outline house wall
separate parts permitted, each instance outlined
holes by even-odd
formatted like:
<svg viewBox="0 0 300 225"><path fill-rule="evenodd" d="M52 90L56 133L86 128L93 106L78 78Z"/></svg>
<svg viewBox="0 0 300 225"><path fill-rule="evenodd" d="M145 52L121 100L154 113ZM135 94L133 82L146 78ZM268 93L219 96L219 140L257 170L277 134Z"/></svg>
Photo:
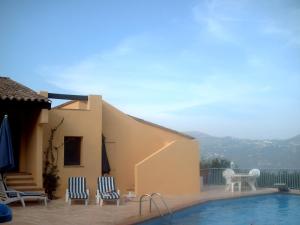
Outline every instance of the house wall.
<svg viewBox="0 0 300 225"><path fill-rule="evenodd" d="M64 106L66 107L52 109L49 113L49 122L45 130L45 134L44 138L45 142L44 149L46 149L50 135L50 129L55 127L64 118L63 124L57 129L53 142L55 146L60 146L58 153L58 167L60 179L58 184L60 184L56 193L56 196L63 197L67 186L68 177L73 176L85 176L87 179L87 184L90 190L90 196L95 196L96 190L96 185L97 177L101 175L101 150L102 142L101 144L102 124L102 101L100 96L89 96L85 109L77 109L81 106L77 104L72 105L75 107ZM77 166L64 166L64 149L63 144L65 136L75 136L82 137L81 150L81 165Z"/></svg>
<svg viewBox="0 0 300 225"><path fill-rule="evenodd" d="M155 152L164 147L169 145L172 141L185 141L186 145L179 144L169 149L168 155L173 154L173 148L175 153L177 150L181 155L186 154L190 156L195 156L195 152L198 152L198 148L196 144L188 144L190 143L194 143L195 141L184 136L173 132L138 121L131 117L123 113L103 100L103 133L106 138L106 147L111 169L111 173L116 179L117 185L121 192L125 193L131 190L138 191L138 195L142 189L135 190L135 166L137 164ZM201 191L197 181L199 178L199 157L198 153L194 159L188 163L193 169L191 177L193 177L197 172L198 176L191 189ZM178 173L180 173L181 168L172 167L172 169L174 176ZM179 158L175 156L169 164L174 164ZM160 167L163 171L167 166L160 164ZM181 193L188 193L190 190L183 189L185 190ZM144 174L145 180L148 175ZM156 185L163 185L160 183L156 183ZM143 172L137 174L138 177ZM136 179L140 182L140 177ZM170 195L173 190L169 190ZM177 189L181 187L173 187ZM154 166L156 164L150 164Z"/></svg>
<svg viewBox="0 0 300 225"><path fill-rule="evenodd" d="M135 165L135 189L137 193L151 193L156 192L168 195L173 195L196 194L200 192L199 156L198 145L196 141L184 140L174 141L169 144Z"/></svg>
<svg viewBox="0 0 300 225"><path fill-rule="evenodd" d="M44 142L44 149L46 149L50 133L50 129L54 127L64 118L64 121L55 134L54 143L55 146L60 146L58 157L58 165L60 180L60 185L56 193L57 196L63 197L67 186L67 179L71 176L86 176L91 196L95 195L97 184L97 177L101 175L101 134L103 133L106 138L106 147L111 169L110 175L114 176L118 187L123 194L129 191L135 191L139 194L157 191L167 194L188 194L200 192L199 181L199 162L198 143L193 139L188 137L161 127L141 121L135 119L125 114L101 99L99 96L89 96L89 101L85 102L65 104L60 107L52 109L49 113L49 122L45 129ZM62 145L65 136L78 136L82 137L81 155L81 166L64 166L64 149ZM169 185L165 185L164 182L157 183L158 180L168 175ZM181 179L185 180L185 184L176 181L177 174L180 174ZM148 184L155 182L152 186ZM156 174L158 170L161 174Z"/></svg>

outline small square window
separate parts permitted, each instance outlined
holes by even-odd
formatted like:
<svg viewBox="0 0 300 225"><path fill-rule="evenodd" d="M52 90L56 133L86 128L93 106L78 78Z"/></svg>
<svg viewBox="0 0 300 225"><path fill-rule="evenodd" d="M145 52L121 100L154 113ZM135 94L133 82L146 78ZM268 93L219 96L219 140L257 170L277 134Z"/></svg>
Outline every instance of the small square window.
<svg viewBox="0 0 300 225"><path fill-rule="evenodd" d="M81 147L81 143L82 137L64 137L64 165L80 165Z"/></svg>

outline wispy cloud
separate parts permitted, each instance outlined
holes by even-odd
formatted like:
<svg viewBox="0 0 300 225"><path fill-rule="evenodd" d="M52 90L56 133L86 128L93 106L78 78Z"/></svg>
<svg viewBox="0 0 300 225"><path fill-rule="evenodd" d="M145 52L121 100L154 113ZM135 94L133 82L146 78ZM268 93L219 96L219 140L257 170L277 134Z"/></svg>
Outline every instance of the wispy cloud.
<svg viewBox="0 0 300 225"><path fill-rule="evenodd" d="M266 35L273 38L281 39L285 41L287 46L300 46L300 6L299 2L294 5L287 1L287 4L283 8L281 4L274 11L269 11L264 22L261 27L261 32Z"/></svg>
<svg viewBox="0 0 300 225"><path fill-rule="evenodd" d="M235 29L236 24L250 20L240 15L240 11L244 10L247 1L217 0L208 0L206 1L200 1L193 9L193 15L196 22L213 37L220 40L233 43L238 41L238 36Z"/></svg>
<svg viewBox="0 0 300 225"><path fill-rule="evenodd" d="M247 64L254 68L260 68L266 65L267 61L268 60L264 59L261 57L257 55L251 54L249 54L247 58Z"/></svg>
<svg viewBox="0 0 300 225"><path fill-rule="evenodd" d="M180 65L172 64L161 58L153 58L146 54L155 46L148 44L153 42L150 37L140 36L135 36L123 40L110 50L96 54L70 66L54 68L44 68L41 73L47 75L49 83L63 90L74 93L83 94L97 94L101 95L110 102L128 113L148 118L157 117L165 118L168 114L171 117L183 110L214 104L223 103L242 102L244 98L256 92L257 87L241 80L236 78L231 78L226 74L219 72L212 74L207 74L191 72L187 73ZM177 61L176 56L174 56L174 61Z"/></svg>
<svg viewBox="0 0 300 225"><path fill-rule="evenodd" d="M241 103L253 93L257 90L250 84L241 80L230 78L226 75L221 73L202 75L187 74L179 65L171 65L160 58L157 59L146 56L147 49L154 46L145 46L142 42L151 43L147 38L133 38L122 41L110 50L88 57L73 65L56 68L44 68L42 73L49 77L48 82L55 86L72 93L85 94L97 94L101 95L110 102L128 113L146 118L165 118L169 115L171 119L175 114L187 109L217 104L234 103ZM170 73L174 77L170 79Z"/></svg>
<svg viewBox="0 0 300 225"><path fill-rule="evenodd" d="M222 41L234 43L240 42L243 38L247 40L247 35L256 36L263 34L270 35L273 39L280 38L285 39L288 45L300 45L300 5L286 5L283 12L282 5L277 1L269 1L262 5L260 0L259 2L243 0L239 1L229 0L208 0L206 1L200 1L193 9L193 16L195 20L205 32L215 38Z"/></svg>
<svg viewBox="0 0 300 225"><path fill-rule="evenodd" d="M214 37L223 41L233 41L234 39L230 31L230 28L224 23L227 23L223 20L217 15L216 14L215 3L214 1L208 2L210 1L205 1L201 4L196 5L193 9L193 15L196 22L205 29L208 33Z"/></svg>
<svg viewBox="0 0 300 225"><path fill-rule="evenodd" d="M274 24L273 22L268 24L267 24L262 28L262 32L267 35L285 40L287 46L299 46L300 48L300 28L298 27L288 27L282 24L283 25L278 24ZM296 19L300 20L300 14L299 17ZM299 25L300 27L300 22Z"/></svg>

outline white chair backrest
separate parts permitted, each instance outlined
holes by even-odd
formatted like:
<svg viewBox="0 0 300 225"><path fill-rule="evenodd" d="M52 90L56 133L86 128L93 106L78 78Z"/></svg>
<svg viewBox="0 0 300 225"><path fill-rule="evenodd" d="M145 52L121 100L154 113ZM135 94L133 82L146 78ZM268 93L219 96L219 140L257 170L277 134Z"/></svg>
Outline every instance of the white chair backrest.
<svg viewBox="0 0 300 225"><path fill-rule="evenodd" d="M259 177L260 175L260 170L258 169L252 169L249 171L249 175L256 176L254 177Z"/></svg>
<svg viewBox="0 0 300 225"><path fill-rule="evenodd" d="M227 169L223 171L223 176L224 178L228 178L232 177L235 173L232 169Z"/></svg>
<svg viewBox="0 0 300 225"><path fill-rule="evenodd" d="M85 192L86 190L86 178L84 177L69 177L68 182L68 188L70 192L80 193L81 192Z"/></svg>
<svg viewBox="0 0 300 225"><path fill-rule="evenodd" d="M109 192L116 191L114 179L114 177L110 176L100 176L102 177L98 177L98 183L99 191L103 193L104 192Z"/></svg>

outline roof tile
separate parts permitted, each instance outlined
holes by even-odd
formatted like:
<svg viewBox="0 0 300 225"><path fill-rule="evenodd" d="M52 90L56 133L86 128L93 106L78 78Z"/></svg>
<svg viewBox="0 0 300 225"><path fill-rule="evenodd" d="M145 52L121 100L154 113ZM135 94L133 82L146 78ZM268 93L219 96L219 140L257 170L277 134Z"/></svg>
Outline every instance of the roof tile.
<svg viewBox="0 0 300 225"><path fill-rule="evenodd" d="M50 103L49 99L41 95L40 95L31 89L7 77L1 77L0 75L0 100L15 100L20 101L43 102Z"/></svg>

